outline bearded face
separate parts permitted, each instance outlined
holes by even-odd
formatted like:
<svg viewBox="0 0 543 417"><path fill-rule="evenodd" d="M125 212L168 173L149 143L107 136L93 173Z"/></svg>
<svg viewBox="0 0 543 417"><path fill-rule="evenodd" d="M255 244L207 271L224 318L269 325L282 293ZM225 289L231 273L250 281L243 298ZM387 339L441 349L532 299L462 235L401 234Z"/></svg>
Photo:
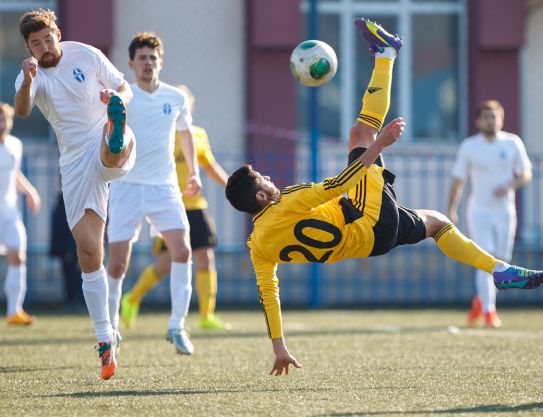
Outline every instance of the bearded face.
<svg viewBox="0 0 543 417"><path fill-rule="evenodd" d="M29 35L25 46L32 56L37 59L39 66L43 68L48 68L55 67L59 62L62 55L62 51L60 45L60 32L56 29L47 27L36 32L33 32Z"/></svg>

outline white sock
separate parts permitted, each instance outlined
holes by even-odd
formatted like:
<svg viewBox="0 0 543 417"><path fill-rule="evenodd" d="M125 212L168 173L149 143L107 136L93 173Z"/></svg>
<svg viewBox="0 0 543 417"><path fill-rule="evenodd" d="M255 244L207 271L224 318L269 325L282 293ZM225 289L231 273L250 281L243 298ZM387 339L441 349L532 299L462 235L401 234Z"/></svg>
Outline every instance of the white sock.
<svg viewBox="0 0 543 417"><path fill-rule="evenodd" d="M23 303L26 293L26 274L27 272L26 265L8 265L4 286L7 302L7 315L10 316L15 314L23 309Z"/></svg>
<svg viewBox="0 0 543 417"><path fill-rule="evenodd" d="M169 322L168 329L183 329L185 318L187 316L192 292L191 279L192 281L192 262L186 263L172 262L171 267L170 280L171 302L171 316Z"/></svg>
<svg viewBox="0 0 543 417"><path fill-rule="evenodd" d="M396 58L397 54L396 49L392 47L385 47L383 52L376 52L375 55L376 58L389 58L393 60Z"/></svg>
<svg viewBox="0 0 543 417"><path fill-rule="evenodd" d="M498 261L497 265L494 267L493 272L502 272L508 269L511 265L510 265L507 263L502 261Z"/></svg>
<svg viewBox="0 0 543 417"><path fill-rule="evenodd" d="M124 274L119 278L112 278L108 273L108 286L109 294L108 298L109 314L111 325L114 330L118 330L119 316L119 312L120 304L122 293L122 286L125 276Z"/></svg>
<svg viewBox="0 0 543 417"><path fill-rule="evenodd" d="M108 306L108 293L107 276L105 268L102 266L99 270L89 273L82 273L82 289L89 313L94 326L96 335L98 342L107 342L112 339L113 331L110 322Z"/></svg>
<svg viewBox="0 0 543 417"><path fill-rule="evenodd" d="M477 295L480 297L483 311L485 313L496 310L496 289L494 284L492 275L486 272L481 270L476 270L476 287Z"/></svg>

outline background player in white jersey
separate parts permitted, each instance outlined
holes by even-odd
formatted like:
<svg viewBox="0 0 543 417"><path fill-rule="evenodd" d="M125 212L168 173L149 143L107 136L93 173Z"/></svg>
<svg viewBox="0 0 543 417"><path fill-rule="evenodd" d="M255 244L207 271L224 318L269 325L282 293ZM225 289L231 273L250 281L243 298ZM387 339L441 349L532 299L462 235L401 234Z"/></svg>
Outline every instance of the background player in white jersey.
<svg viewBox="0 0 543 417"><path fill-rule="evenodd" d="M511 260L517 223L515 203L515 190L528 183L532 179L531 165L522 142L517 135L502 131L504 119L504 109L497 100L483 101L479 106L476 115L476 124L479 132L463 141L458 151L452 172L453 181L451 186L448 210L449 218L456 223L458 219L457 208L465 181L469 179L471 187L467 210L467 222L471 238L484 249L496 257L507 261ZM476 270L476 295L473 299L468 321L470 325L475 325L484 313L486 324L491 327L501 327L501 321L496 312L496 291L491 274L481 270Z"/></svg>
<svg viewBox="0 0 543 417"><path fill-rule="evenodd" d="M174 343L178 353L191 355L194 349L184 328L184 323L188 310L192 293L191 278L191 254L188 219L183 205L175 168L174 151L176 132L179 132L179 139L189 170L187 194L196 194L201 187L193 137L190 129L192 121L186 96L177 88L159 81L159 73L162 68L163 46L161 39L153 33L141 32L134 36L129 46L129 64L135 75L136 83L131 86L135 95L128 108L133 118L132 126L138 138L138 158L132 172L111 185L108 228L109 256L108 272L110 286L109 307L114 327L118 326L120 301L122 293L122 282L129 264L132 242L137 239L143 219L147 219L156 231L161 232L172 258L170 280L172 310L168 326L167 339Z"/></svg>
<svg viewBox="0 0 543 417"><path fill-rule="evenodd" d="M6 254L7 271L4 286L7 303L7 323L11 325L31 325L35 318L24 311L23 304L26 293L26 232L17 205L17 190L26 195L28 205L34 214L40 209L41 201L37 192L20 170L22 154L22 142L10 134L13 124L14 110L8 103L0 103L0 253Z"/></svg>
<svg viewBox="0 0 543 417"><path fill-rule="evenodd" d="M183 195L183 203L185 207L190 227L190 241L193 258L196 262L196 270L195 279L199 308L201 328L211 330L231 330L231 324L223 321L215 315L217 288L217 271L215 265L215 248L217 240L214 222L207 210L208 203L203 193L199 192L192 196ZM162 238L156 237L153 246L153 255L156 255L155 262L144 269L133 288L122 297L120 314L123 322L129 328L133 327L138 313L140 304L144 296L163 279L170 275L171 260L170 256ZM193 125L192 129L195 145L195 150L199 165L212 180L224 187L227 181L228 175L214 157L206 132L203 128ZM182 193L186 187L189 169L183 154L179 141L176 141L174 152L178 180ZM195 108L195 97L186 85L179 85L178 88L185 92L188 98L191 115L194 116Z"/></svg>
<svg viewBox="0 0 543 417"><path fill-rule="evenodd" d="M68 223L77 245L78 257L82 273L84 296L99 344L98 349L102 364L101 378L108 379L115 374L117 366L115 354L120 337L111 327L107 304L108 292L106 272L103 266L103 237L107 213L108 183L129 171L135 160L134 137L126 123L125 105L132 97L131 88L122 75L99 50L91 46L76 42L60 42L61 34L56 24L56 16L51 10L37 9L21 16L19 27L26 48L32 56L23 61L21 71L16 81L15 112L20 117L28 117L35 103L56 132L60 153L60 173Z"/></svg>

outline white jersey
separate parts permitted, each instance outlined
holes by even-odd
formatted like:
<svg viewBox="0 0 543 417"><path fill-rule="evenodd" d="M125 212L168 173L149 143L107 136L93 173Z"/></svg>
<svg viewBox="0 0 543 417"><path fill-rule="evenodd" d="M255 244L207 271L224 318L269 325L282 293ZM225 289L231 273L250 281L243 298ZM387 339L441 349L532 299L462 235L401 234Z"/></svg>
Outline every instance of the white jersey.
<svg viewBox="0 0 543 417"><path fill-rule="evenodd" d="M494 195L495 190L500 187L511 183L517 175L531 169L532 166L521 139L516 135L502 131L497 133L496 138L491 142L487 141L481 132L462 141L451 173L454 178L465 180L469 178L471 185L471 193L468 205L470 209L477 208L492 211L515 213L514 190L509 190L505 197L499 198Z"/></svg>
<svg viewBox="0 0 543 417"><path fill-rule="evenodd" d="M8 134L5 139L4 143L0 143L0 208L15 208L17 204L16 174L20 169L22 154L22 142L17 138Z"/></svg>
<svg viewBox="0 0 543 417"><path fill-rule="evenodd" d="M100 101L100 91L107 88L117 90L124 81L123 74L117 70L100 50L89 45L76 42L61 42L62 56L57 66L47 69L39 67L33 82L31 92L33 104L36 104L53 128L56 134L60 152L60 166L66 165L76 160L83 155L93 142L101 139L103 127L107 120L106 105ZM22 70L15 83L15 87L18 91L24 78Z"/></svg>
<svg viewBox="0 0 543 417"><path fill-rule="evenodd" d="M127 107L128 121L137 139L137 158L134 168L126 175L118 180L121 181L141 184L158 185L169 184L178 186L174 156L175 132L190 129L192 123L192 119L185 94L177 88L161 82L156 90L151 93L144 91L135 84L132 84L133 98Z"/></svg>

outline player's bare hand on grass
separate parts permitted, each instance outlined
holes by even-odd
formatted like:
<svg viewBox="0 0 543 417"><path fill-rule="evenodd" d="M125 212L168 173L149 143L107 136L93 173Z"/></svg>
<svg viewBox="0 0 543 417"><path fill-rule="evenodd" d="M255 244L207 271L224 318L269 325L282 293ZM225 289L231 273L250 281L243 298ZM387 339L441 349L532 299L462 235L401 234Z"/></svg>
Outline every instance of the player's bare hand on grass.
<svg viewBox="0 0 543 417"><path fill-rule="evenodd" d="M290 364L296 368L300 368L303 366L288 352L283 337L272 339L272 344L274 351L275 356L275 360L274 365L269 375L279 376L283 374L288 375L289 368Z"/></svg>
<svg viewBox="0 0 543 417"><path fill-rule="evenodd" d="M290 364L296 368L302 368L302 365L292 356L287 352L281 355L277 355L275 360L274 365L270 373L272 375L279 376L283 374L288 375L289 371Z"/></svg>
<svg viewBox="0 0 543 417"><path fill-rule="evenodd" d="M377 137L377 141L379 141L385 146L389 146L395 142L400 138L404 131L405 127L405 123L404 118L400 117L393 120L383 127Z"/></svg>
<svg viewBox="0 0 543 417"><path fill-rule="evenodd" d="M24 77L24 82L31 83L37 74L38 68L38 62L36 58L32 57L25 59L22 63L22 69Z"/></svg>

